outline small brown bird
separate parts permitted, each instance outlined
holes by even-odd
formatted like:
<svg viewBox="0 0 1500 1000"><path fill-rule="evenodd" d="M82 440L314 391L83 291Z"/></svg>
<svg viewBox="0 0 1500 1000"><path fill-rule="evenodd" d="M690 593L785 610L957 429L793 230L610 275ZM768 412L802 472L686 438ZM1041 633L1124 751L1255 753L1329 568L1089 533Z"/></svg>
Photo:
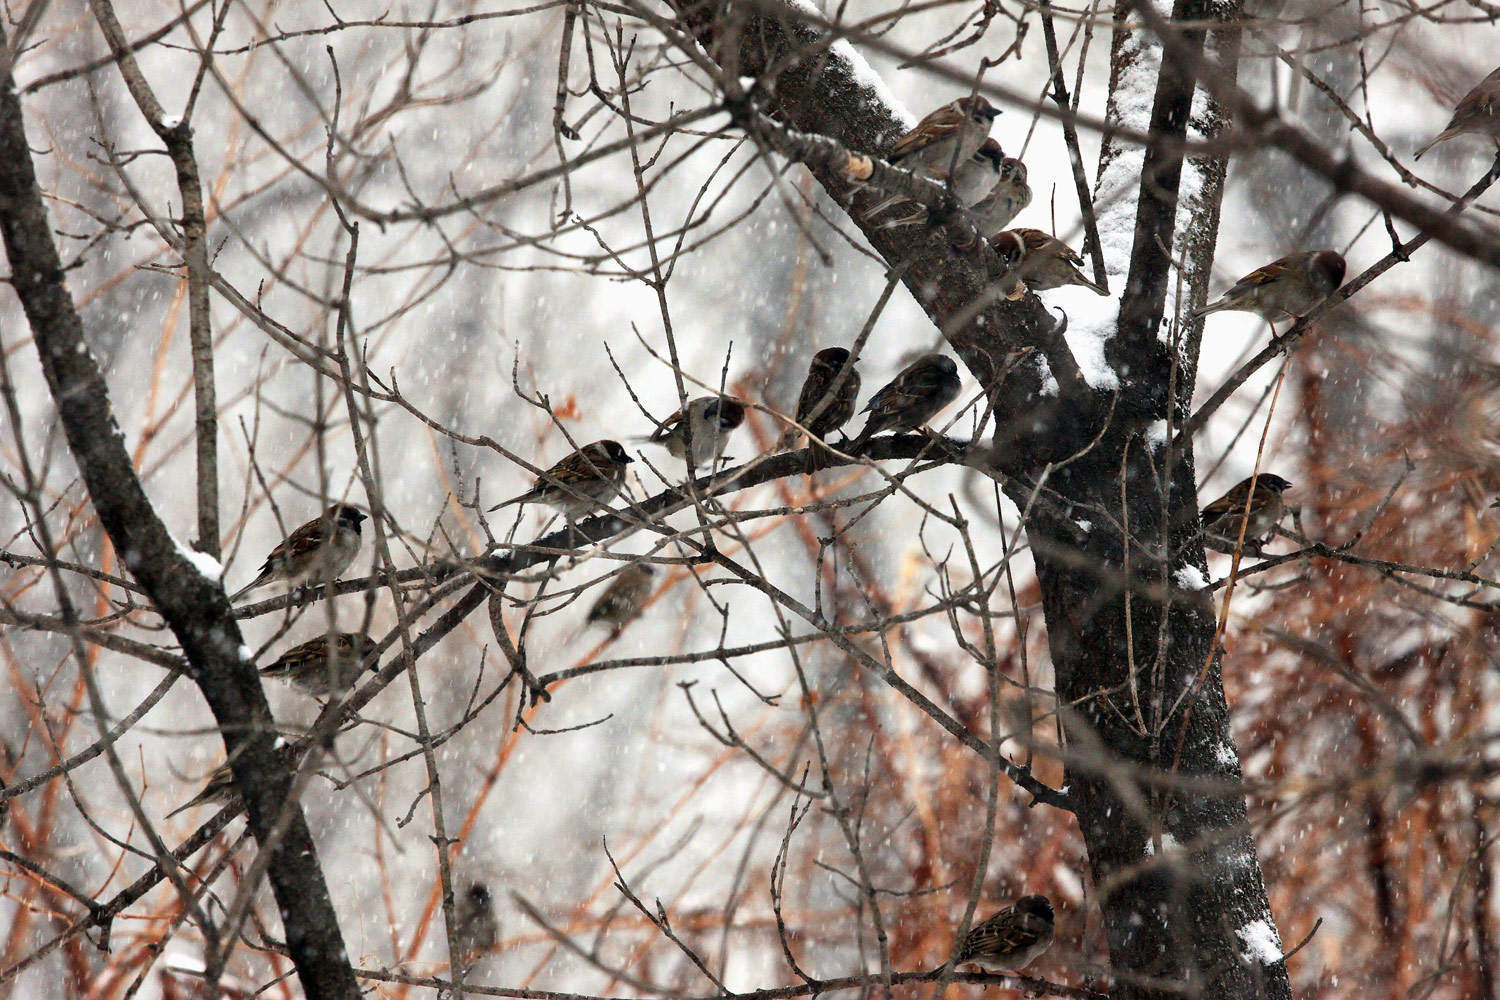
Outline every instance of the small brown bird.
<svg viewBox="0 0 1500 1000"><path fill-rule="evenodd" d="M227 805L241 801L239 790L235 783L232 771L227 761L217 767L211 772L200 793L167 814L166 819L195 806L205 804ZM276 752L287 767L293 769L297 766L299 756L292 746L278 746Z"/></svg>
<svg viewBox="0 0 1500 1000"><path fill-rule="evenodd" d="M361 523L367 516L355 507L347 504L336 504L327 508L323 515L298 527L268 554L255 579L230 597L232 603L252 590L276 581L313 584L333 582L356 557L361 543Z"/></svg>
<svg viewBox="0 0 1500 1000"><path fill-rule="evenodd" d="M1195 311L1190 315L1197 317L1225 310L1254 312L1271 323L1274 337L1274 321L1282 316L1301 317L1342 285L1347 263L1341 254L1331 250L1319 250L1290 254L1255 270L1240 279L1217 300Z"/></svg>
<svg viewBox="0 0 1500 1000"><path fill-rule="evenodd" d="M1201 509L1201 519L1205 534L1216 549L1227 543L1231 548L1237 543L1248 500L1249 515L1244 534L1244 542L1254 550L1269 539L1287 510L1282 494L1293 484L1279 476L1267 472L1238 483L1222 496Z"/></svg>
<svg viewBox="0 0 1500 1000"><path fill-rule="evenodd" d="M455 904L455 938L460 953L458 958L467 966L494 947L499 937L499 923L494 911L492 895L487 885L475 882Z"/></svg>
<svg viewBox="0 0 1500 1000"><path fill-rule="evenodd" d="M873 396L862 412L871 413L864 428L845 450L857 449L874 435L887 432L898 434L919 429L956 399L962 387L954 360L939 354L930 354L919 358Z"/></svg>
<svg viewBox="0 0 1500 1000"><path fill-rule="evenodd" d="M991 246L1032 291L1038 292L1056 289L1071 284L1086 287L1100 295L1108 295L1107 291L1084 276L1079 269L1084 263L1083 258L1060 240L1040 230L1029 228L1017 228L999 233L990 239Z"/></svg>
<svg viewBox="0 0 1500 1000"><path fill-rule="evenodd" d="M650 595L655 571L650 564L642 562L630 565L620 570L589 611L586 619L588 624L606 623L616 631L621 630L638 616Z"/></svg>
<svg viewBox="0 0 1500 1000"><path fill-rule="evenodd" d="M977 151L968 159L960 163L952 173L951 191L960 204L967 208L977 205L993 190L999 181L1005 159L1001 145L992 138L986 138ZM926 207L919 206L914 213L882 224L881 228L891 229L919 222L927 217ZM865 219L871 219L892 206L911 200L902 195L891 195L864 214ZM940 167L929 167L916 171L920 175L944 184L948 180L949 172L945 165Z"/></svg>
<svg viewBox="0 0 1500 1000"><path fill-rule="evenodd" d="M336 633L331 657L328 636L324 634L287 649L272 663L260 669L261 676L284 679L317 699L348 689L357 678L362 664L378 646L368 635L354 633ZM378 664L371 663L370 670L378 670Z"/></svg>
<svg viewBox="0 0 1500 1000"><path fill-rule="evenodd" d="M886 158L889 163L920 173L933 170L941 172L941 179L945 179L949 171L974 155L988 137L991 124L1000 113L984 97L976 95L955 100L930 113L893 145Z"/></svg>
<svg viewBox="0 0 1500 1000"><path fill-rule="evenodd" d="M1046 896L1033 894L1022 897L1012 907L1001 910L971 929L964 939L954 960L955 965L972 962L989 971L1016 971L1022 969L1046 951L1054 938L1054 909Z"/></svg>
<svg viewBox="0 0 1500 1000"><path fill-rule="evenodd" d="M999 175L989 193L974 205L971 212L982 235L988 238L1001 231L1022 211L1032 202L1033 193L1028 184L1027 168L1018 158L1006 157L1000 163Z"/></svg>
<svg viewBox="0 0 1500 1000"><path fill-rule="evenodd" d="M809 450L805 470L810 474L820 469L830 453L819 443L847 423L854 413L861 384L860 374L850 359L850 352L842 347L821 349L812 359L796 405L794 420L809 436ZM782 447L791 447L803 432L793 426L782 436ZM834 383L847 363L849 368L835 390Z"/></svg>
<svg viewBox="0 0 1500 1000"><path fill-rule="evenodd" d="M746 409L743 403L733 398L713 396L694 399L686 406L691 420L683 421L683 411L679 410L668 416L652 434L639 440L665 447L672 456L681 460L686 454L686 428L691 427L693 467L708 468L723 457L730 434L745 422Z"/></svg>
<svg viewBox="0 0 1500 1000"><path fill-rule="evenodd" d="M568 520L572 521L606 503L618 494L627 474L626 466L634 462L617 441L607 439L591 443L566 456L539 476L530 490L489 510L493 511L516 504L541 503L561 511Z"/></svg>
<svg viewBox="0 0 1500 1000"><path fill-rule="evenodd" d="M1414 160L1419 158L1438 143L1465 133L1484 135L1494 139L1500 147L1500 67L1482 80L1459 101L1451 118L1444 130L1417 149L1414 154Z"/></svg>

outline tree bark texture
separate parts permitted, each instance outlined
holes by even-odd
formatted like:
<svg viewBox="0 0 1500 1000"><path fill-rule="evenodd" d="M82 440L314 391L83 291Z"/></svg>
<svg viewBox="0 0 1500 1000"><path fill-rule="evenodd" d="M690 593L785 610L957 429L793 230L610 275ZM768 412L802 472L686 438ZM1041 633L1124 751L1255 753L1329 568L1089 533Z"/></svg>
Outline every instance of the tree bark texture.
<svg viewBox="0 0 1500 1000"><path fill-rule="evenodd" d="M106 381L86 342L54 243L26 137L22 108L8 68L0 79L0 228L11 270L11 283L33 330L43 369L69 446L102 525L126 567L147 592L180 643L192 675L216 718L256 838L263 842L287 809L292 818L276 847L268 873L291 955L307 997L354 1000L359 994L311 836L299 805L288 795L292 776L274 748L275 727L254 666L241 652L243 640L222 587L198 571L158 517L137 476L110 406Z"/></svg>
<svg viewBox="0 0 1500 1000"><path fill-rule="evenodd" d="M1169 59L1157 76L1130 261L1118 326L1105 351L1121 388L1099 392L1058 370L1073 361L1035 297L984 304L1003 269L986 247L968 255L951 251L938 225L885 232L861 223L861 207L878 194L852 191L842 178L812 169L833 198L848 207L871 244L903 279L988 394L997 417L993 464L1005 477L1008 496L1033 512L1027 530L1034 550L1068 744L1069 799L1085 839L1115 976L1113 997L1288 998L1290 989L1238 782L1240 773L1214 648L1215 618L1210 600L1194 586L1207 569L1197 526L1197 500L1190 449L1174 454L1163 427L1182 425L1192 390L1196 336L1185 353L1161 334L1176 249L1184 251L1191 302L1202 302L1217 226L1224 164L1198 164L1204 180L1191 211L1179 214L1178 193L1195 86ZM773 4L676 3L679 21L729 77L768 76L773 115L795 129L829 136L850 149L879 154L902 132L898 119L796 11ZM1239 5L1176 0L1172 21L1198 24L1233 21ZM1056 397L1041 393L1042 358L1052 366L1062 390ZM1182 43L1202 54L1205 31L1181 31ZM1211 109L1195 127L1211 131L1222 118ZM1233 54L1232 35L1219 44Z"/></svg>

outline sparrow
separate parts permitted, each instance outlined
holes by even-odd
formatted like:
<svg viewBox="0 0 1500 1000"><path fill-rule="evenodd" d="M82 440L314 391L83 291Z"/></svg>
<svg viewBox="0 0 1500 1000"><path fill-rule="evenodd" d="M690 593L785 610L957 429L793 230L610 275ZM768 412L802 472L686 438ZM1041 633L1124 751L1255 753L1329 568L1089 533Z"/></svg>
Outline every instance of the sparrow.
<svg viewBox="0 0 1500 1000"><path fill-rule="evenodd" d="M648 563L636 563L621 569L589 610L586 621L590 625L602 622L608 624L616 631L621 630L639 615L651 593L654 568Z"/></svg>
<svg viewBox="0 0 1500 1000"><path fill-rule="evenodd" d="M1083 258L1060 240L1040 230L1029 228L1017 228L1001 232L990 238L991 245L1006 264L1018 273L1021 280L1033 291L1047 291L1073 284L1084 286L1100 295L1108 295L1107 290L1092 282L1080 272L1079 267L1084 264Z"/></svg>
<svg viewBox="0 0 1500 1000"><path fill-rule="evenodd" d="M334 581L354 559L361 544L361 523L368 517L352 505L336 504L327 508L322 516L298 527L269 553L255 579L235 593L229 600L234 602L250 591L275 581L282 580L298 583L321 583Z"/></svg>
<svg viewBox="0 0 1500 1000"><path fill-rule="evenodd" d="M1274 321L1283 316L1297 317L1303 315L1342 285L1346 269L1345 258L1331 249L1290 254L1255 270L1240 279L1217 300L1191 313L1194 318L1223 310L1255 312L1271 323L1274 337Z"/></svg>
<svg viewBox="0 0 1500 1000"><path fill-rule="evenodd" d="M683 459L686 453L686 427L691 427L693 461L689 464L695 467L709 467L723 457L729 435L745 422L746 408L740 401L726 397L711 396L698 398L689 402L686 409L691 418L690 422L684 422L682 409L666 418L652 435L638 439L647 443L663 445L674 458Z"/></svg>
<svg viewBox="0 0 1500 1000"><path fill-rule="evenodd" d="M531 490L489 509L493 511L516 504L541 503L559 510L570 520L587 513L614 497L623 485L627 471L625 466L634 462L617 441L607 439L591 443L566 456L539 476Z"/></svg>
<svg viewBox="0 0 1500 1000"><path fill-rule="evenodd" d="M955 965L972 962L989 971L1016 971L1022 969L1046 951L1054 938L1054 909L1046 896L1032 894L1022 897L1012 907L1001 910L971 929L965 937L954 960Z"/></svg>
<svg viewBox="0 0 1500 1000"><path fill-rule="evenodd" d="M1282 494L1293 484L1274 474L1262 473L1238 483L1222 496L1202 509L1201 518L1204 531L1212 539L1232 545L1238 543L1241 523L1248 500L1249 515L1244 534L1245 543L1256 548L1269 539L1287 510Z"/></svg>
<svg viewBox="0 0 1500 1000"><path fill-rule="evenodd" d="M227 805L233 803L238 803L242 800L231 769L227 761L218 766L210 774L200 793L167 814L166 819L195 806L205 804ZM298 763L298 753L290 746L279 746L276 751L281 757L284 764L289 768L295 768Z"/></svg>
<svg viewBox="0 0 1500 1000"><path fill-rule="evenodd" d="M982 202L999 183L1005 158L1000 144L992 138L986 138L975 153L960 164L952 173L951 191L960 204L968 209ZM924 167L914 172L943 184L948 182L949 171L945 163L940 167ZM901 195L892 195L864 214L867 221L891 206L911 200ZM882 228L897 228L926 218L926 209L920 207L915 213L883 224Z"/></svg>
<svg viewBox="0 0 1500 1000"><path fill-rule="evenodd" d="M850 450L860 447L872 436L889 431L898 434L918 429L957 398L961 385L955 362L950 358L937 354L929 354L918 359L901 372L896 378L876 392L862 412L870 413L864 428L848 446Z"/></svg>
<svg viewBox="0 0 1500 1000"><path fill-rule="evenodd" d="M1028 174L1025 166L1018 158L1004 156L999 167L999 175L989 192L971 208L971 213L982 236L989 238L1002 230L1032 201L1032 191L1027 182Z"/></svg>
<svg viewBox="0 0 1500 1000"><path fill-rule="evenodd" d="M272 663L260 669L261 676L286 680L316 698L323 698L352 686L365 660L375 651L377 644L367 635L355 633L336 633L330 658L328 635L321 635L286 650ZM378 664L371 662L370 670L378 670Z"/></svg>
<svg viewBox="0 0 1500 1000"><path fill-rule="evenodd" d="M809 436L809 448L805 471L810 474L818 470L830 454L819 442L848 422L853 415L861 385L860 373L850 360L850 352L844 348L834 347L821 350L814 355L798 397L794 417L797 427L788 428L782 439L782 447L791 447L804 430ZM835 381L847 363L849 368L831 396Z"/></svg>
<svg viewBox="0 0 1500 1000"><path fill-rule="evenodd" d="M1486 135L1496 140L1500 145L1500 67L1482 80L1459 101L1451 118L1444 130L1417 149L1414 154L1414 160L1418 159L1438 143L1465 133Z"/></svg>
<svg viewBox="0 0 1500 1000"><path fill-rule="evenodd" d="M890 164L900 166L921 175L932 176L935 170L945 180L950 170L975 155L988 137L991 124L1000 113L984 97L976 95L955 100L930 113L893 145L886 158Z"/></svg>
<svg viewBox="0 0 1500 1000"><path fill-rule="evenodd" d="M467 964L494 947L499 937L499 925L494 911L492 895L486 884L476 882L470 886L455 907L455 937L460 960Z"/></svg>

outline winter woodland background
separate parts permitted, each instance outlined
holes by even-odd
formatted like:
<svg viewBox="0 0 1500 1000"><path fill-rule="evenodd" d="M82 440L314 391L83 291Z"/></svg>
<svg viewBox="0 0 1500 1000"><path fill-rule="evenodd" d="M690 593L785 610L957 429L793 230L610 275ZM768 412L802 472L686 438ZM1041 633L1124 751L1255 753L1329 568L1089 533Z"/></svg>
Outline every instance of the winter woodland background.
<svg viewBox="0 0 1500 1000"><path fill-rule="evenodd" d="M345 391L288 348L295 341L349 351L361 427L397 569L535 538L543 515L476 512L525 489L531 474L582 441L643 435L679 404L672 352L689 394L721 386L755 407L728 449L740 461L772 449L814 350L851 343L879 306L888 268L805 169L757 152L721 110L642 137L656 123L722 99L653 3L120 3L114 9L166 116L190 115L206 206L225 587L247 583L268 548L335 496L369 508ZM454 891L482 881L495 892L502 938L465 973L472 985L608 996L702 995L791 984L783 939L812 977L930 968L944 961L976 882L981 915L1030 891L1058 905L1058 943L1028 973L1108 992L1108 958L1077 824L1031 799L855 658L797 617L787 604L711 565L686 566L671 535L641 531L506 583L505 622L552 699L531 707L481 610L418 660L422 721L404 675L358 711L302 797L351 961L376 996L434 996L399 978L450 975L424 731L431 733ZM1494 862L1495 539L1500 538L1496 272L1432 242L1317 323L1290 356L1262 368L1205 424L1194 443L1204 501L1260 467L1291 479L1302 532L1367 558L1453 571L1446 577L1313 556L1241 573L1224 633L1223 677L1276 929L1244 935L1247 953L1277 956L1320 929L1287 964L1297 997L1497 997ZM717 545L789 597L854 630L848 638L1051 787L1064 785L1048 643L1018 512L980 469L944 464L893 490L863 465L780 479L730 495ZM35 3L11 8L8 41L37 170L73 296L142 484L177 540L197 538L193 378L182 254L167 244L183 208L171 161L123 82L90 5ZM0 709L0 777L12 787L81 752L148 698L156 699L114 744L142 807L169 848L187 838L217 807L164 815L196 792L225 749L198 688L129 650L69 642L35 519L45 517L68 594L94 633L175 649L107 543L62 434L25 316L5 293L4 372L14 397L0 449L10 502L0 505L0 657L12 695ZM1007 96L993 134L1028 166L1036 200L1017 220L1082 245L1082 218L1059 120L1036 112L1051 81L1041 16L1052 11L1114 295L1128 263L1140 147L1128 133L1100 170L1115 10L1002 2L852 3L821 10L856 36L835 46L912 119L966 91L978 64ZM72 924L88 911L58 881L102 903L152 867L148 839L102 756L9 797L0 837L0 992L23 997L201 996L202 928L173 885L158 885L114 919L107 954ZM1293 1L1248 6L1238 74L1241 87L1378 176L1396 180L1371 135L1402 165L1500 53L1491 4ZM1292 249L1338 248L1356 273L1390 251L1389 218L1253 137L1232 148L1213 289ZM389 588L308 604L275 600L240 623L261 661L337 622L401 646ZM216 995L299 997L273 900L262 889ZM861 364L867 394L944 338L903 287L875 315ZM603 579L635 553L668 558L645 613L617 635L584 621ZM237 819L185 868L209 918L221 921L256 853ZM1070 316L1069 343L1096 389L1113 379L1102 350L1117 302L1075 288L1043 296ZM1267 340L1265 325L1245 313L1210 318L1196 375L1200 401ZM1493 150L1474 137L1437 146L1414 170L1439 188L1460 193L1486 170ZM1148 47L1120 71L1113 121L1145 121L1156 57ZM682 478L681 463L634 442L637 498ZM318 716L312 699L273 682L266 689L278 724L295 732ZM969 439L985 399L968 376L946 433ZM613 887L620 876L653 913L657 899L698 966ZM550 172L514 191L450 206L493 185ZM373 520L349 580L371 571ZM407 611L438 589L409 578ZM83 672L95 677L108 715L91 709ZM1468 213L1493 228L1492 195ZM878 925L861 886L878 887Z"/></svg>

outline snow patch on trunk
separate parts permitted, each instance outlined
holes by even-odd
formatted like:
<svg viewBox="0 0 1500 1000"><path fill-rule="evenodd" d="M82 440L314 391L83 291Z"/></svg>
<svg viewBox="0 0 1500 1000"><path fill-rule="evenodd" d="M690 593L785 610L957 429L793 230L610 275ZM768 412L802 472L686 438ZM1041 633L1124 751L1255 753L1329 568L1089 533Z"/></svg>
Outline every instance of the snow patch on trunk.
<svg viewBox="0 0 1500 1000"><path fill-rule="evenodd" d="M1266 965L1274 964L1282 959L1281 940L1278 932L1268 919L1260 919L1234 931L1245 946L1240 955L1247 961L1257 961Z"/></svg>

